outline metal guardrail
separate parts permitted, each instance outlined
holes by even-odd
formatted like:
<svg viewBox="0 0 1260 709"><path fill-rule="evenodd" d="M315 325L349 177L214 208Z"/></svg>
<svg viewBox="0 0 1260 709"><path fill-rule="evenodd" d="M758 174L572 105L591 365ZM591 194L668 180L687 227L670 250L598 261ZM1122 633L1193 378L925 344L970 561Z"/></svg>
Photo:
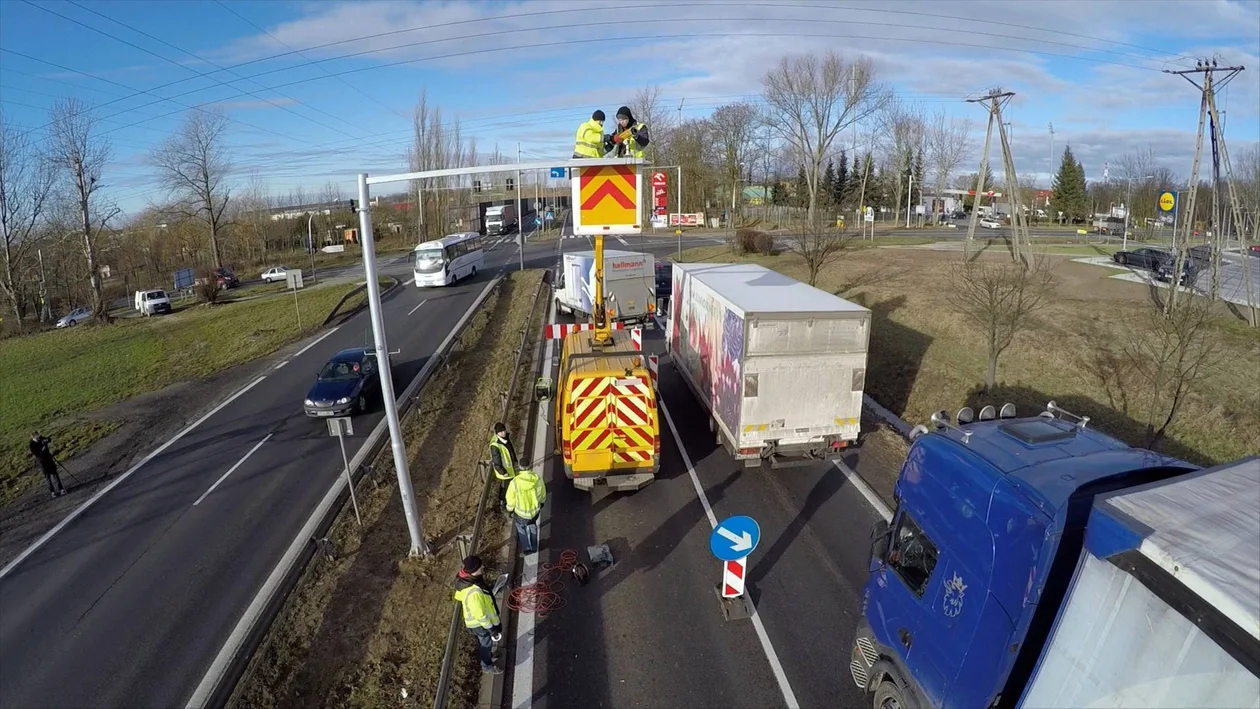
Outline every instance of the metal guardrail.
<svg viewBox="0 0 1260 709"><path fill-rule="evenodd" d="M434 701L434 709L447 709L450 676L457 651L458 638L462 630L462 611L457 603L453 609ZM522 329L511 377L507 391L501 394L503 401L499 420L506 421L519 382L520 364L525 351L529 333L532 327L537 306L540 301L539 296L544 290L549 290L551 279L547 271L533 295L526 324ZM468 544L469 549L478 549L486 508L494 479L481 461L477 466L483 470L483 485L476 512L472 534Z"/></svg>
<svg viewBox="0 0 1260 709"><path fill-rule="evenodd" d="M317 551L328 546L323 537L339 516L350 493L345 475L337 475L336 480L302 528L247 609L188 702L187 707L222 707L227 703L255 653ZM419 392L448 357L451 351L491 293L501 286L503 275L497 275L485 288L396 401L400 418L409 413L419 400ZM350 462L354 485L360 481L368 468L364 463L377 457L388 441L386 420L383 416Z"/></svg>

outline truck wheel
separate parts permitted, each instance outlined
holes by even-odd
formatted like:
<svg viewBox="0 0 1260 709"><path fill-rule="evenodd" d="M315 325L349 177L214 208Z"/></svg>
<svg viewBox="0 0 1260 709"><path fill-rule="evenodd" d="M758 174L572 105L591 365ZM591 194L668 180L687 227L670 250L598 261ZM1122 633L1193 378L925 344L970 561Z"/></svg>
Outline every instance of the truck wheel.
<svg viewBox="0 0 1260 709"><path fill-rule="evenodd" d="M902 709L905 705L904 699L902 693L893 681L889 680L884 680L877 688L874 695L873 709Z"/></svg>

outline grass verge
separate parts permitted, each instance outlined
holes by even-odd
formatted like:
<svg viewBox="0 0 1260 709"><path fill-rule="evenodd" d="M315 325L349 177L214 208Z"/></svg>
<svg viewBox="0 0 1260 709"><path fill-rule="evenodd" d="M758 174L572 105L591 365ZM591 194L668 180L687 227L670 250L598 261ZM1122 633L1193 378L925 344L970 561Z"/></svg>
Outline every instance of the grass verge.
<svg viewBox="0 0 1260 709"><path fill-rule="evenodd" d="M460 559L454 536L470 532L482 484L476 465L485 458L491 427L501 414L505 392L516 364L515 354L542 271L510 274L473 320L450 359L425 386L421 407L410 412L403 422L409 465L426 538L432 541L436 554L424 559L407 558L408 530L399 505L391 454L387 447L372 466L378 472L360 482L357 494L365 527L359 529L347 505L328 532L335 555L313 559L259 647L229 703L237 707L413 707L432 706L452 610L453 578ZM474 705L480 677L468 638L460 637L472 668L461 662L453 675L452 706ZM491 568L506 566L507 525L489 514L480 552Z"/></svg>
<svg viewBox="0 0 1260 709"><path fill-rule="evenodd" d="M188 379L205 377L267 354L318 329L331 308L354 286L338 285L299 291L295 304L293 296L260 298L238 303L193 306L169 316L120 320L111 325L86 325L0 341L0 359L9 371L22 374L4 379L5 403L0 409L0 505L8 502L37 481L34 475L22 475L32 464L25 444L34 430L52 436L58 457L65 459L83 450L118 427L115 423L84 418L93 410Z"/></svg>
<svg viewBox="0 0 1260 709"><path fill-rule="evenodd" d="M860 249L849 252L823 270L817 286L867 306L873 313L866 393L910 423L924 423L933 411L1011 401L1024 413L1039 412L1050 398L1074 413L1091 416L1091 426L1135 446L1144 443L1144 428L1122 390L1102 376L1093 356L1101 347L1113 347L1129 336L1151 306L1146 286L1108 278L1114 271L1061 258L1055 259L1056 293L1051 303L1037 314L1030 330L1021 334L999 361L997 390L988 396L981 392L986 361L983 337L949 306L943 295L951 289L948 265L962 257L957 253L912 249ZM1260 388L1254 387L1255 372L1260 371L1260 333L1247 327L1222 307L1211 328L1222 352L1217 364L1189 393L1162 451L1201 465L1231 461L1260 449ZM741 257L720 246L684 252L682 261L755 262L804 281L807 273L800 258L792 254ZM994 249L987 258L1010 258Z"/></svg>

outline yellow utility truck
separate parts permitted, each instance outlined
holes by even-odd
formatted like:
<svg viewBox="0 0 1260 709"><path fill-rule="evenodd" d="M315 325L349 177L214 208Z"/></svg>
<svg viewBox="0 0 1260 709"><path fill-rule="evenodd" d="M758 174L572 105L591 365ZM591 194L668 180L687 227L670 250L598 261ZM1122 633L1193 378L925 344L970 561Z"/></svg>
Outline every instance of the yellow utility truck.
<svg viewBox="0 0 1260 709"><path fill-rule="evenodd" d="M605 307L603 280L604 275L603 236L597 235L595 239L595 274L592 322L589 329L581 329L564 336L554 397L557 444L557 452L562 458L565 472L577 488L590 491L598 486L617 491L638 490L650 483L658 473L660 462L660 421L657 407L656 384L646 356L638 347L630 331L612 329L611 315Z"/></svg>

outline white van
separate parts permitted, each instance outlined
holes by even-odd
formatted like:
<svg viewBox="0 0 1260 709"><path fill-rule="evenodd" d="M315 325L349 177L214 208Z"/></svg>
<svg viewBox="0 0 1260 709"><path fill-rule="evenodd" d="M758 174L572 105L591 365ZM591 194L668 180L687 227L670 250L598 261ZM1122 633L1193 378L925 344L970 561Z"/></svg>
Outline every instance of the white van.
<svg viewBox="0 0 1260 709"><path fill-rule="evenodd" d="M168 295L165 290L158 290L136 291L134 299L134 307L141 315L148 316L158 313L170 313L172 309Z"/></svg>

